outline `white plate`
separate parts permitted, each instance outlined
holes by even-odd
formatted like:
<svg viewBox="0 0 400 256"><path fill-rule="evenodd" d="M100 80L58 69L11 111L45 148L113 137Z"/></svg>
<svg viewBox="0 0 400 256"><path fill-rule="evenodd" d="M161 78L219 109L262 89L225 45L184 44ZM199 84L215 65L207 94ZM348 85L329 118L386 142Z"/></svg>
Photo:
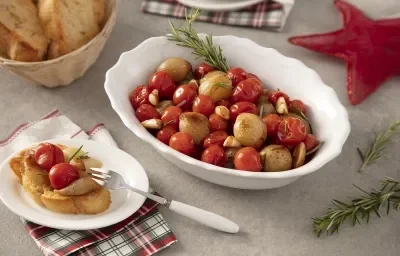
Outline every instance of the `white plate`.
<svg viewBox="0 0 400 256"><path fill-rule="evenodd" d="M110 190L112 203L109 208L105 212L95 215L77 215L56 213L36 204L27 193L25 193L17 178L9 166L8 162L12 155L0 166L0 199L11 211L25 219L38 224L53 228L69 230L86 230L100 228L112 225L125 219L137 211L145 201L145 197L126 190ZM99 160L103 163L104 168L110 169L121 174L129 185L144 191L148 191L149 187L148 177L142 166L131 156L121 150L102 143L86 140L72 139L74 140L50 140L49 142L55 144L63 144L68 146L79 147L83 144L83 150L93 157Z"/></svg>
<svg viewBox="0 0 400 256"><path fill-rule="evenodd" d="M191 7L198 8L203 10L218 11L225 11L241 9L261 2L265 0L176 0L179 2L184 5Z"/></svg>

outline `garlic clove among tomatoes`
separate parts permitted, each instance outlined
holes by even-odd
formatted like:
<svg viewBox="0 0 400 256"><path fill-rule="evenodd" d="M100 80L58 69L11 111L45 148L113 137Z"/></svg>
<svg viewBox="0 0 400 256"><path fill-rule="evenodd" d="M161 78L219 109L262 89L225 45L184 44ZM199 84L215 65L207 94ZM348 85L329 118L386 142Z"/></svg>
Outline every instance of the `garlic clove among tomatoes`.
<svg viewBox="0 0 400 256"><path fill-rule="evenodd" d="M185 112L180 115L179 120L179 130L180 132L184 132L192 136L194 143L198 145L201 144L205 137L210 134L210 128L209 121L207 117L200 113L194 112Z"/></svg>
<svg viewBox="0 0 400 256"><path fill-rule="evenodd" d="M173 106L173 102L170 100L166 100L159 102L157 106L156 107L157 112L161 115L163 114L164 110L170 106Z"/></svg>
<svg viewBox="0 0 400 256"><path fill-rule="evenodd" d="M306 148L305 143L301 142L295 147L295 148L292 155L292 160L293 160L292 164L292 168L294 169L302 166L303 164L304 166L306 155Z"/></svg>
<svg viewBox="0 0 400 256"><path fill-rule="evenodd" d="M237 118L235 122L233 130L236 140L240 142L243 146L257 148L261 147L266 139L267 135L266 125L265 124L260 117L254 114L248 113L241 113Z"/></svg>
<svg viewBox="0 0 400 256"><path fill-rule="evenodd" d="M213 71L204 76L200 81L199 94L206 95L212 98L213 101L215 102L222 99L226 99L230 97L232 94L232 82L228 77L226 73L219 71Z"/></svg>

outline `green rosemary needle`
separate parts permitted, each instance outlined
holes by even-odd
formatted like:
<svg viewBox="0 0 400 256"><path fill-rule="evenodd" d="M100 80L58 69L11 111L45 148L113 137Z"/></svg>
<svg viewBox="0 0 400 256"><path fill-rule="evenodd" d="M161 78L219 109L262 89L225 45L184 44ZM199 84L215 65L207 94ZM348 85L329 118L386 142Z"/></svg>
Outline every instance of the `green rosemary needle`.
<svg viewBox="0 0 400 256"><path fill-rule="evenodd" d="M400 210L400 181L390 178L385 178L385 180L381 181L382 185L381 190L374 190L371 192L367 192L356 186L355 187L367 195L355 198L349 203L345 203L338 200L333 200L332 203L337 207L330 208L326 214L322 216L313 218L313 231L317 234L318 238L325 230L329 235L339 231L339 229L346 220L351 219L353 226L360 223L360 219L366 219L366 222L369 223L371 213L375 213L379 218L380 216L379 210L386 205L386 213L389 214L391 207L395 208L396 210Z"/></svg>
<svg viewBox="0 0 400 256"><path fill-rule="evenodd" d="M222 71L227 72L228 66L226 58L223 56L221 46L215 46L211 34L207 34L205 40L199 38L198 34L192 26L194 22L200 14L199 8L194 11L192 9L188 16L185 9L186 27L177 27L170 22L169 21L170 27L169 32L171 33L166 37L170 40L176 42L178 46L189 48L193 50L193 54L200 58L205 58L205 61L217 69Z"/></svg>
<svg viewBox="0 0 400 256"><path fill-rule="evenodd" d="M357 147L357 151L359 155L363 162L361 167L358 172L362 172L365 168L367 166L373 163L380 158L385 155L384 148L390 143L392 135L394 135L397 131L397 129L400 125L400 120L397 119L391 123L389 127L385 132L381 132L377 134L371 146L366 153L362 153L362 151L358 148Z"/></svg>

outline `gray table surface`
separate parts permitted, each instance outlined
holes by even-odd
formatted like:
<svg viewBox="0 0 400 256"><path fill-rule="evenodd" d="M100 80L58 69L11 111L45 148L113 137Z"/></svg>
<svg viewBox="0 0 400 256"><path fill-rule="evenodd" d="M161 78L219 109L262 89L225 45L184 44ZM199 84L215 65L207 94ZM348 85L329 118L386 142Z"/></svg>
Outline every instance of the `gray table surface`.
<svg viewBox="0 0 400 256"><path fill-rule="evenodd" d="M289 45L287 39L289 35L332 30L341 27L341 21L330 0L298 0L283 32L277 33L200 23L196 26L200 32L211 32L215 35L231 34L249 38L264 46L276 48L284 54L299 59L319 73L326 84L333 87L349 113L352 131L341 155L320 170L286 187L268 191L249 191L226 188L212 184L191 176L166 161L148 145L144 144L125 127L112 109L103 88L105 72L115 63L122 52L132 49L147 38L164 34L167 27L166 18L141 14L139 1L122 0L117 24L101 57L83 78L68 87L54 90L34 86L4 70L0 70L0 123L0 138L4 138L18 125L29 120L34 120L57 107L80 126L88 128L99 122L104 122L120 147L135 157L147 170L152 187L162 194L227 216L241 225L241 232L235 236L214 231L162 209L162 213L180 242L157 254L161 256L178 255L292 255L304 256L319 255L333 256L340 255L366 256L387 255L400 255L400 213L395 212L380 219L373 217L370 224L355 227L345 226L339 234L330 237L316 238L311 229L311 217L325 213L332 198L345 200L350 196L359 194L351 185L355 183L367 189L377 187L377 180L386 176L400 178L397 154L400 144L388 146L389 154L362 174L357 172L360 163L355 148L366 146L374 129L378 130L385 127L400 111L399 99L400 93L399 78L391 79L371 97L358 106L351 106L347 99L345 81L347 71L343 62ZM0 203L0 255L41 255L33 240L29 237L18 217ZM360 1L360 5L373 17L392 15L400 10L398 2L396 8L371 1ZM386 3L397 4L395 0Z"/></svg>

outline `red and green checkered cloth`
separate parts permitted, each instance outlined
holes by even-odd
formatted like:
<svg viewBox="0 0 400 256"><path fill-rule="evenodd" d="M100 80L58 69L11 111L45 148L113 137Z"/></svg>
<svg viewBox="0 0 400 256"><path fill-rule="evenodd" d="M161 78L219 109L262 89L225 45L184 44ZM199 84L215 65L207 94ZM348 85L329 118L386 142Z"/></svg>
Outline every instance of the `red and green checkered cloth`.
<svg viewBox="0 0 400 256"><path fill-rule="evenodd" d="M286 6L276 1L268 0L244 9L230 12L221 12L203 11L197 20L201 21L226 25L259 28L274 30L281 30L285 23L288 13L291 8L283 8ZM180 4L175 0L144 0L142 3L141 10L145 13L167 16L178 18L185 18L185 10L186 6Z"/></svg>

